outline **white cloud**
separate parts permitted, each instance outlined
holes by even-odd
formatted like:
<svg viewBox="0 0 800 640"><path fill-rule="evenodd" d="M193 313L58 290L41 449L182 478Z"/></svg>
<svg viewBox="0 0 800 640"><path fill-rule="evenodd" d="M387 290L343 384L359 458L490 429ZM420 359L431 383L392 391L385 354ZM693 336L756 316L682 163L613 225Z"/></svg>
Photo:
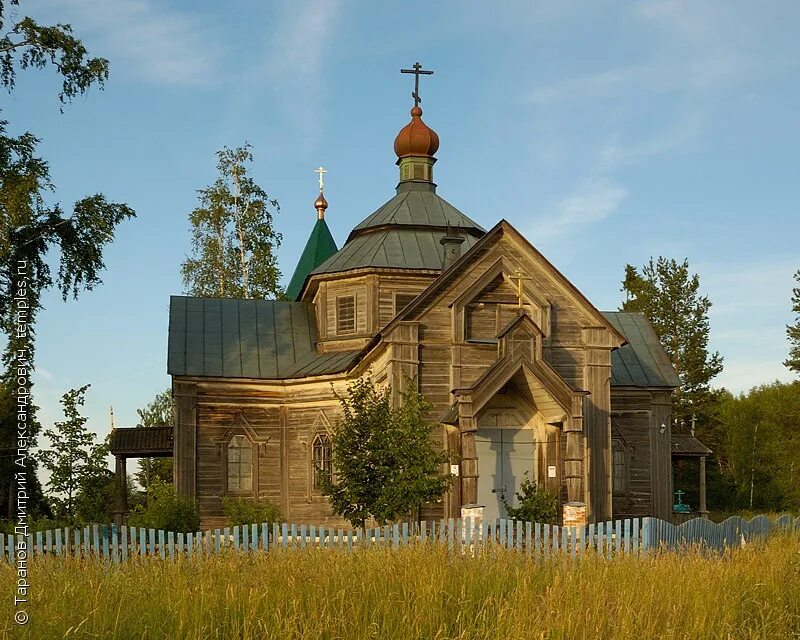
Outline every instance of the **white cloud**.
<svg viewBox="0 0 800 640"><path fill-rule="evenodd" d="M222 47L210 28L194 13L168 8L161 3L151 0L70 0L66 2L51 0L41 0L32 4L32 14L51 20L73 23L77 33L88 46L91 54L110 58L113 70L116 65L125 65L144 81L167 85L190 86L211 86L219 77Z"/></svg>
<svg viewBox="0 0 800 640"><path fill-rule="evenodd" d="M328 51L340 11L340 3L336 0L303 0L284 2L279 9L274 23L267 33L261 55L256 56L256 61L241 72L229 105L228 121L233 122L242 118L263 98L265 90L273 106L277 106L296 132L292 132L291 138L295 144L298 140L307 147L312 146L320 131L322 110L325 105L326 86L324 74L324 57Z"/></svg>
<svg viewBox="0 0 800 640"><path fill-rule="evenodd" d="M602 179L590 181L581 185L571 194L563 198L558 204L554 212L542 216L534 222L531 232L531 236L541 239L550 239L578 228L585 230L586 225L604 220L617 210L627 195L627 190L618 185Z"/></svg>

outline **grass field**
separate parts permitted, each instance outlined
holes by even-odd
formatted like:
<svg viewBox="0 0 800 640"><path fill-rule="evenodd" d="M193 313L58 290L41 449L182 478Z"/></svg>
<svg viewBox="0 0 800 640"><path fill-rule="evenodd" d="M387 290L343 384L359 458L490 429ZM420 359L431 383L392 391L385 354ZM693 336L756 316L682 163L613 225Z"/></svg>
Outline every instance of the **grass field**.
<svg viewBox="0 0 800 640"><path fill-rule="evenodd" d="M644 639L653 638L800 638L800 539L776 536L763 544L754 544L721 557L661 554L642 559L623 558L610 561L588 556L578 561L534 562L517 553L498 549L494 556L468 559L449 556L445 549L425 547L391 550L373 549L352 554L335 551L306 551L253 556L230 555L171 563L152 559L136 560L121 568L83 560L38 559L30 568L30 622L23 627L13 623L14 574L9 566L0 570L0 629L4 638L222 639L301 638L327 639L562 638Z"/></svg>

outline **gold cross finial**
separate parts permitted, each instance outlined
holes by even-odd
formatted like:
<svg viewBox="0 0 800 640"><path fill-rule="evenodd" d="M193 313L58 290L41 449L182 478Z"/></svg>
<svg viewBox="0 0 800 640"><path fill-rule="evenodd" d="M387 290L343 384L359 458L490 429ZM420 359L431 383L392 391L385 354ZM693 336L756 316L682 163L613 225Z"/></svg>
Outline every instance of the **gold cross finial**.
<svg viewBox="0 0 800 640"><path fill-rule="evenodd" d="M322 192L324 188L324 174L328 172L321 165L319 168L314 171L319 174L319 182L320 192Z"/></svg>
<svg viewBox="0 0 800 640"><path fill-rule="evenodd" d="M517 270L514 276L509 276L509 280L516 282L518 302L519 308L523 308L524 303L523 298L523 282L531 280L533 279L522 275L521 271Z"/></svg>

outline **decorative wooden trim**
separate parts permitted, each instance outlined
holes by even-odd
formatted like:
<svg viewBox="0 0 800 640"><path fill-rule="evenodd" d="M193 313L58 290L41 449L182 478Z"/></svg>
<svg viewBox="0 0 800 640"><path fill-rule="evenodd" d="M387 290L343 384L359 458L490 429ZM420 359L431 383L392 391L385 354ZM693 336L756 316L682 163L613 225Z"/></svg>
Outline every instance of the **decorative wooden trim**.
<svg viewBox="0 0 800 640"><path fill-rule="evenodd" d="M245 496L257 498L260 494L259 473L259 462L262 455L266 453L266 445L270 437L260 437L254 430L241 411L239 411L229 427L212 439L217 449L217 455L221 462L222 474L221 496ZM251 463L252 467L252 486L250 492L228 491L228 460L227 449L231 440L237 435L244 435L252 449Z"/></svg>
<svg viewBox="0 0 800 640"><path fill-rule="evenodd" d="M311 502L313 498L322 496L322 494L314 485L314 462L313 458L314 450L314 443L319 436L324 435L332 440L332 426L330 421L321 409L317 414L311 428L311 437L307 445L307 467L308 471L307 482L307 502Z"/></svg>

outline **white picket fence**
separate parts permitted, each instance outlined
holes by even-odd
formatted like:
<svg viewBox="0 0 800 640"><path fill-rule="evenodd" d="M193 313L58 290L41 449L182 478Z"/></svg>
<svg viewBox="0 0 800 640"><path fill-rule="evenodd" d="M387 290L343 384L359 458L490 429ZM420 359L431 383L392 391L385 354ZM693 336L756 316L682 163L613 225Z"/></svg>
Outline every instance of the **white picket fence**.
<svg viewBox="0 0 800 640"><path fill-rule="evenodd" d="M125 562L134 557L149 556L173 561L177 558L216 555L226 552L249 553L317 548L336 549L347 552L370 547L398 547L421 544L440 544L459 551L475 553L491 545L511 549L540 558L568 555L574 557L587 551L609 558L624 555L639 557L653 550L665 549L676 550L696 546L706 550L720 551L769 534L778 530L800 532L800 518L783 516L774 521L759 515L750 521L735 516L719 524L698 518L676 526L656 518L635 518L571 527L505 520L474 522L469 519L446 520L416 524L402 523L381 527L357 530L309 525L266 523L215 529L202 532L186 533L113 525L98 525L50 530L25 536L0 535L0 561L12 563L45 555L64 556L70 555L104 559L114 563Z"/></svg>

